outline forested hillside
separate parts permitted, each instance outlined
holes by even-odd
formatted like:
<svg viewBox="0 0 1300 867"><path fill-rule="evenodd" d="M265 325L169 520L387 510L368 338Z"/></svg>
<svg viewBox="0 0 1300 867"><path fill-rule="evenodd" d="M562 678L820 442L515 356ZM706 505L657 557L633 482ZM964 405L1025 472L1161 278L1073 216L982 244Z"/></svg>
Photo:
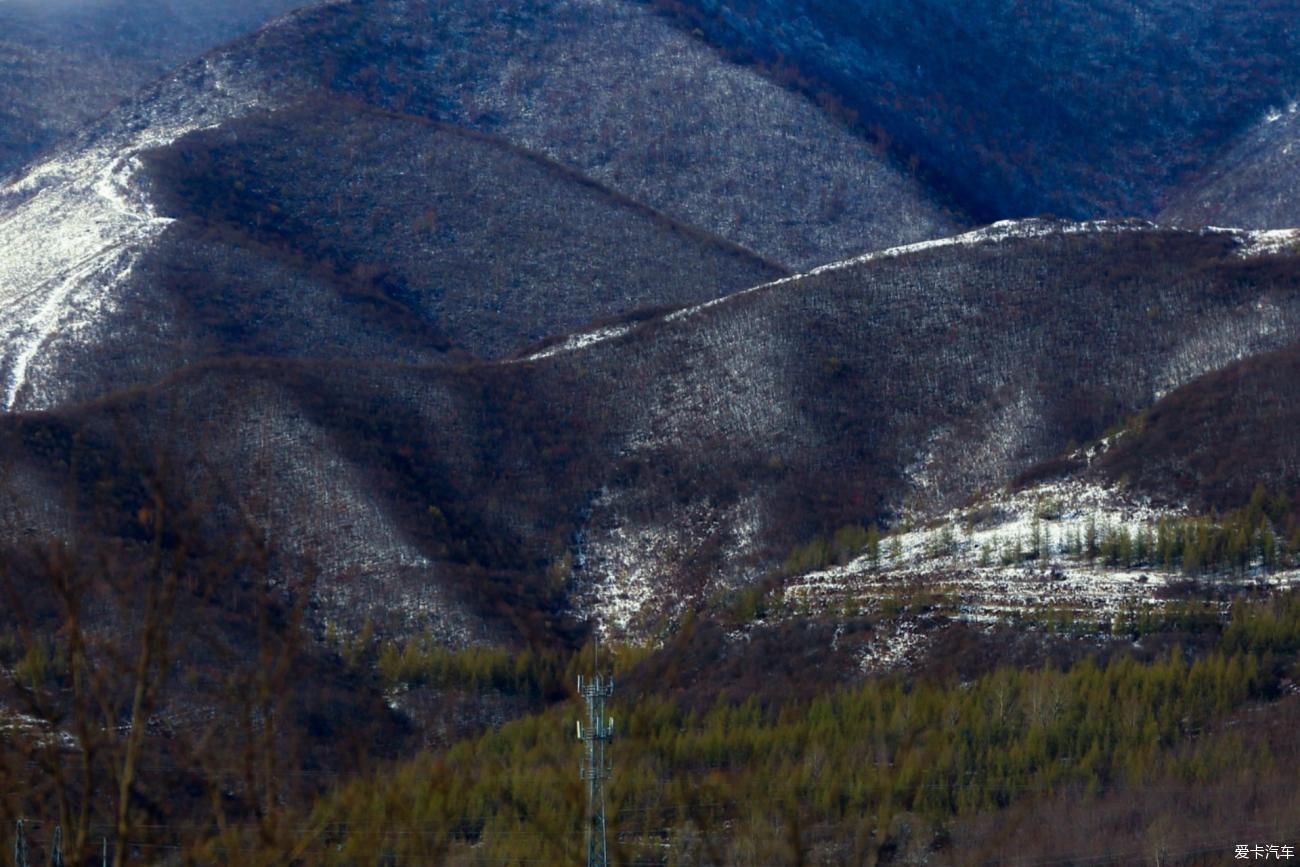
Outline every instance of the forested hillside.
<svg viewBox="0 0 1300 867"><path fill-rule="evenodd" d="M1275 106L1293 98L1300 77L1293 3L1232 0L1158 0L1154 2L1055 0L1042 4L995 0L955 4L937 0L897 4L872 0L751 0L733 3L717 0L650 0L649 4L687 28L697 28L723 50L814 96L920 173L980 221L1047 213L1076 218L1153 215L1164 194L1207 164L1216 151Z"/></svg>
<svg viewBox="0 0 1300 867"><path fill-rule="evenodd" d="M359 573L389 589L369 613L403 628L405 599L458 598L479 616L495 617L496 590L483 571L524 581L523 598L557 596L638 634L693 599L745 582L783 561L793 546L846 525L894 526L906 512L950 509L1129 419L1164 394L1232 363L1244 348L1260 354L1290 345L1300 315L1290 252L1253 252L1249 235L1173 232L1137 224L1089 225L1028 223L1000 226L947 243L852 262L701 305L609 324L507 361L415 364L385 357L403 346L395 339L362 343L352 360L232 360L195 366L155 386L52 414L11 417L12 460L58 487L67 466L83 465L85 489L130 500L135 482L113 466L212 466L205 483L165 476L172 500L219 497L212 521L239 514L241 499L264 504L257 526L314 557L329 616L356 620L348 583ZM1264 482L1283 491L1297 483L1294 466L1284 463ZM443 630L446 605L414 605ZM77 457L102 448L117 456L106 464ZM235 335L256 347L259 334L245 324ZM36 443L58 443L54 464ZM13 531L26 525L16 504Z"/></svg>
<svg viewBox="0 0 1300 867"><path fill-rule="evenodd" d="M1294 171L1300 50L1293 0L905 0L335 0L305 5L228 44L211 46L284 10L273 0L234 3L0 0L0 755L0 864L383 866L580 864L608 757L609 863L624 865L1221 865L1247 844L1300 846L1294 790L1300 639L1300 228Z"/></svg>
<svg viewBox="0 0 1300 867"><path fill-rule="evenodd" d="M9 174L44 150L133 95L137 90L193 56L249 32L281 14L305 4L296 0L232 0L218 4L187 0L93 0L45 3L34 0L8 0L0 5L0 155L0 178Z"/></svg>
<svg viewBox="0 0 1300 867"><path fill-rule="evenodd" d="M1300 640L1295 596L1274 602L1240 601L1224 623L1214 618L1188 630L1171 622L1142 638L1161 648L1029 669L994 667L969 679L886 679L829 691L813 699L781 698L783 684L745 702L694 695L695 708L664 692L654 656L685 657L697 639L687 627L657 656L631 651L620 674L630 696L613 707L620 733L608 806L615 863L693 864L896 863L976 864L995 859L1062 857L1094 863L1216 864L1254 829L1267 826L1283 840L1296 830L1289 774L1297 754L1286 730L1298 718L1295 697L1288 694ZM284 850L309 852L313 863L340 864L580 861L584 796L571 768L575 747L569 721L582 712L570 703L424 756L395 771L353 784L320 801L295 833L258 843L234 835L210 844L213 858L251 845L268 864Z"/></svg>

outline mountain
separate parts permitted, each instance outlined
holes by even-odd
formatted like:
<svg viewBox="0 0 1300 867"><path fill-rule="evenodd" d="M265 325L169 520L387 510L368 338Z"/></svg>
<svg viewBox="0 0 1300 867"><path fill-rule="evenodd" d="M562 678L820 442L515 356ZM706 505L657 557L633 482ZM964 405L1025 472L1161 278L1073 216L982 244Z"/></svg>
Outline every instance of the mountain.
<svg viewBox="0 0 1300 867"><path fill-rule="evenodd" d="M1073 218L1153 216L1165 194L1201 169L1272 106L1293 96L1299 71L1293 3L1232 0L1159 0L1137 4L1119 0L1057 0L1036 4L998 0L953 4L940 0L894 3L865 0L749 0L650 0L686 30L697 29L718 47L832 106L903 161L913 161L929 182L979 221L1050 213Z"/></svg>
<svg viewBox="0 0 1300 867"><path fill-rule="evenodd" d="M5 80L19 125L45 99L49 126L28 141L0 126L0 158L41 150L0 185L0 729L1 814L27 818L33 860L100 858L186 863L403 864L578 861L600 772L574 773L573 713L620 721L615 747L583 722L578 737L618 765L608 793L616 863L962 863L1012 854L1058 861L1201 863L1206 853L1170 851L1202 815L1226 817L1217 834L1261 827L1263 793L1289 789L1300 604L1300 460L1292 434L1300 340L1300 230L1285 227L1293 111L1275 111L1296 85L1291 3L1199 0L932 3L571 0L347 0L311 5L173 69L63 139L48 141L108 91L59 95L50 63L84 76L145 67L168 46L208 45L230 9L97 3L44 8L9 3L5 51L28 51ZM1025 218L1046 209L1090 219Z"/></svg>
<svg viewBox="0 0 1300 867"><path fill-rule="evenodd" d="M654 16L614 2L559 4L525 26L503 24L497 7L355 2L310 8L181 69L74 137L0 190L0 311L6 408L40 408L154 380L169 370L214 355L342 355L423 362L452 349L494 356L588 321L641 308L706 300L786 272L785 262L818 262L867 247L942 234L952 224L913 182L802 98L728 64ZM535 56L541 76L522 83L476 59ZM611 81L623 98L599 104L578 98L590 81ZM659 154L644 175L619 168L648 160L647 147ZM345 171L354 172L345 190L332 182ZM389 44L396 29L404 33L400 51Z"/></svg>
<svg viewBox="0 0 1300 867"><path fill-rule="evenodd" d="M209 516L205 538L223 538L247 512L260 532L316 563L321 618L341 620L365 615L402 632L422 624L450 637L480 628L532 633L548 614L571 606L638 633L686 602L765 574L797 543L845 525L897 521L903 513L935 514L1003 483L1243 357L1285 349L1296 340L1300 314L1293 254L1272 237L1225 231L1178 232L1139 223L1060 224L1006 223L955 238L872 254L691 307L602 326L503 361L409 365L363 359L206 363L150 387L88 405L12 419L10 453L25 473L55 486L73 466L91 474L77 483L133 513L134 481L122 489L116 466L195 467L168 484L169 499ZM43 526L14 505L12 532ZM34 443L54 443L53 457L33 457ZM367 587L367 605L355 605L357 586ZM92 462L79 451L118 456Z"/></svg>
<svg viewBox="0 0 1300 867"><path fill-rule="evenodd" d="M273 280L250 286L244 274L218 280L231 246L258 245L264 257L320 264L374 285L372 302L438 329L440 340L483 357L496 356L591 320L634 309L710 297L787 273L784 269L720 238L682 224L545 157L486 134L334 98L254 115L209 131L192 133L146 158L155 200L164 214L195 230L194 252L172 231L169 249L150 257L174 269L179 262L188 276L150 276L153 285L189 284L178 292L210 316L228 319L227 330L262 321L265 338L238 337L244 351L261 355L283 354L295 327L289 322L270 323L274 301L264 318L228 314L241 304L261 305L277 292ZM302 348L288 352L342 357L350 352L343 345L326 352L319 341L354 340L357 330L350 310L343 319L315 326ZM211 284L241 285L236 299ZM312 153L312 172L303 174L302 153ZM320 316L326 304L304 305Z"/></svg>
<svg viewBox="0 0 1300 867"><path fill-rule="evenodd" d="M725 62L716 52L638 5L610 0L549 0L501 5L480 0L451 3L356 3L335 5L301 17L298 27L284 29L286 61L330 86L391 109L436 118L492 133L550 156L678 220L729 239L795 270L868 250L945 234L965 217L948 213L926 188L812 102L742 66Z"/></svg>
<svg viewBox="0 0 1300 867"><path fill-rule="evenodd" d="M1300 157L1300 114L1294 101L1283 108L1273 108L1259 121L1237 139L1216 159L1212 161L1189 183L1175 192L1158 218L1163 222L1178 225L1228 225L1256 229L1281 228L1300 225L1300 188L1296 181L1296 170Z"/></svg>
<svg viewBox="0 0 1300 867"><path fill-rule="evenodd" d="M0 134L0 177L7 174L61 138L130 97L136 90L190 58L249 31L302 3L297 0L242 0L217 4L178 0L88 0L84 2L37 2L9 0L0 4Z"/></svg>

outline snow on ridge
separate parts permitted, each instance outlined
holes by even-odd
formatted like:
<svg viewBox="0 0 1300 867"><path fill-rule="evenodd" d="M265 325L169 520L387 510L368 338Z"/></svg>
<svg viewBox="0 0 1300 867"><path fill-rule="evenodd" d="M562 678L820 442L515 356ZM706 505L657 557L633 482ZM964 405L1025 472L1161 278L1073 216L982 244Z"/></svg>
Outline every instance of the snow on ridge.
<svg viewBox="0 0 1300 867"><path fill-rule="evenodd" d="M255 87L241 91L221 85L224 57L210 56L197 63L210 81L218 82L197 88L178 73L162 84L160 92L144 102L128 103L106 118L104 128L79 137L0 188L0 201L14 203L0 215L0 381L3 385L3 410L44 408L50 400L29 376L37 360L57 342L82 340L115 305L113 299L141 254L173 221L158 215L148 197L134 181L142 166L141 152L168 145L192 131L211 128L258 105L260 94Z"/></svg>
<svg viewBox="0 0 1300 867"><path fill-rule="evenodd" d="M1300 229L1294 228L1258 230L1238 230L1237 234L1241 237L1243 245L1238 254L1243 257L1270 255L1285 252L1297 252L1300 248Z"/></svg>
<svg viewBox="0 0 1300 867"><path fill-rule="evenodd" d="M933 249L1003 242L1008 240L1063 235L1110 232L1149 231L1158 228L1154 223L1136 220L1122 221L1100 220L1072 223L1048 221L1033 218L1021 220L1006 220L954 236L902 245L823 265L807 271L760 284L717 298L668 313L658 321L671 322L690 317L708 309L752 293L795 282L825 273L851 268L875 260L897 258ZM624 325L582 332L572 335L562 342L526 357L509 362L536 361L563 353L575 352L624 335L632 331L637 325Z"/></svg>
<svg viewBox="0 0 1300 867"><path fill-rule="evenodd" d="M574 333L562 341L521 359L513 360L508 363L516 363L537 361L563 353L576 351L593 344L613 339L628 333L632 330L633 325L617 325L619 326L604 327L590 331Z"/></svg>
<svg viewBox="0 0 1300 867"><path fill-rule="evenodd" d="M1062 222L1031 218L1020 220L1004 220L961 234L874 251L852 258L819 266L810 270L753 286L730 294L668 313L659 321L670 322L684 319L737 298L822 274L848 269L873 261L899 258L934 249L1002 243L1011 240L1070 235L1158 231L1164 229L1182 232L1186 229L1166 227L1144 220L1096 220L1077 222ZM1300 248L1300 229L1249 230L1238 228L1207 226L1201 232L1231 234L1241 242L1239 256L1267 255ZM517 361L536 361L563 353L575 352L630 333L639 325L620 325L576 333L559 343Z"/></svg>
<svg viewBox="0 0 1300 867"><path fill-rule="evenodd" d="M1046 237L1057 235L1090 234L1148 231L1158 228L1152 223L1144 221L1095 220L1080 222L1058 222L1031 218L1022 220L1004 220L958 235L871 252L843 262L829 264L812 270L807 276L845 268L880 259L896 258L931 249L991 243L1000 243L1008 240Z"/></svg>

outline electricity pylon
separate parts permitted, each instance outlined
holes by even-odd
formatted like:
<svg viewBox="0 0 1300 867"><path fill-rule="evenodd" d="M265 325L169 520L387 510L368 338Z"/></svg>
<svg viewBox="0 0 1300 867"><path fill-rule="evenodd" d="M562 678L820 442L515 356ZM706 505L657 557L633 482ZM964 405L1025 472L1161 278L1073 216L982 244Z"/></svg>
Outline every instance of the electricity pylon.
<svg viewBox="0 0 1300 867"><path fill-rule="evenodd" d="M24 819L17 819L14 849L14 861L15 867L28 867L28 856L29 854L26 836L26 827Z"/></svg>
<svg viewBox="0 0 1300 867"><path fill-rule="evenodd" d="M594 676L586 681L579 675L577 689L586 702L588 710L588 721L585 727L581 719L577 723L577 736L584 745L584 757L580 776L588 785L587 867L608 867L604 786L611 773L611 766L607 751L614 729L613 720L605 715L605 703L615 690L613 677L606 678L599 674L598 660Z"/></svg>

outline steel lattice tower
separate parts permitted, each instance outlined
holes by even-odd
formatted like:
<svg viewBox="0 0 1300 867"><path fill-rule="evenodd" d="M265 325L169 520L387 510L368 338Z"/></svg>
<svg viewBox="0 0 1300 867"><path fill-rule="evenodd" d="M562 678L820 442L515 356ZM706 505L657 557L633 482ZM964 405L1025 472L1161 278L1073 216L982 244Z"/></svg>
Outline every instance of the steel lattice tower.
<svg viewBox="0 0 1300 867"><path fill-rule="evenodd" d="M26 835L26 825L24 819L18 819L16 826L16 833L14 847L14 861L15 867L28 867L28 861L29 853Z"/></svg>
<svg viewBox="0 0 1300 867"><path fill-rule="evenodd" d="M584 757L580 776L588 785L587 867L608 867L604 786L612 771L607 750L613 735L613 720L605 715L605 703L614 691L614 679L602 677L598 668L592 679L585 680L579 675L578 690L588 705L588 720L585 726L581 720L577 725L578 738L584 743Z"/></svg>

